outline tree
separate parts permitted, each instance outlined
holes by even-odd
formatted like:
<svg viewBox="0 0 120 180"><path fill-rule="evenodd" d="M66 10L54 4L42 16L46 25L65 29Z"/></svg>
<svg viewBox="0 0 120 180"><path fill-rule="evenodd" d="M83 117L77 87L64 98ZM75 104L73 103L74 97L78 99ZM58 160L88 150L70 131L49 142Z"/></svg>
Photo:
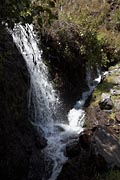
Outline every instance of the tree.
<svg viewBox="0 0 120 180"><path fill-rule="evenodd" d="M5 25L7 24L8 26L13 27L14 25L14 23L23 22L24 22L25 18L27 20L30 16L30 10L31 4L31 0L1 0L0 3L0 24ZM32 18L31 19L32 21Z"/></svg>
<svg viewBox="0 0 120 180"><path fill-rule="evenodd" d="M33 19L37 16L36 20L37 19L39 24L43 22L40 20L44 18L43 13L45 14L45 12L47 13L50 19L53 18L51 8L55 6L55 0L45 0L43 3L43 0L33 1L35 0L1 0L0 3L0 25L7 25L12 28L13 28L15 23L20 23L18 22L27 23L32 23Z"/></svg>

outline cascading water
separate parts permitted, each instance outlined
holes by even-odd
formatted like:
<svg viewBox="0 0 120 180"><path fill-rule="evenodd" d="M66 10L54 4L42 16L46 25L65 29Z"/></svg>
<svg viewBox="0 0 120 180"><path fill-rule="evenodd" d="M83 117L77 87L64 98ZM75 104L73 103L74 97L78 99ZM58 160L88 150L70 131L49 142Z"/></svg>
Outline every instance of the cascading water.
<svg viewBox="0 0 120 180"><path fill-rule="evenodd" d="M53 160L54 164L51 177L48 179L51 180L55 180L60 172L63 164L65 163L67 159L64 154L66 144L75 136L79 134L83 130L83 126L85 118L85 112L83 108L86 100L92 92L94 88L99 82L101 77L95 79L91 86L89 84L89 91L83 93L81 100L77 101L77 102L73 109L69 111L68 116L68 122L61 123L61 120L59 116L57 116L57 109L59 106L59 100L58 96L53 88L52 84L48 78L49 74L46 66L43 61L41 57L42 51L40 51L37 45L36 37L33 31L33 25L20 26L22 25L17 25L12 33L13 39L23 56L26 61L31 77L31 87L29 95L29 99L31 100L31 95L34 107L35 121L33 124L42 128L44 132L45 136L48 141L48 146L44 149L44 153L48 156ZM48 180L44 176L42 180ZM86 77L90 79L90 74Z"/></svg>
<svg viewBox="0 0 120 180"><path fill-rule="evenodd" d="M99 70L97 70L99 75L98 78L94 79L94 81L91 77L91 74L90 69L89 71L87 67L86 72L86 83L88 86L89 90L85 92L84 91L80 100L76 102L75 106L69 111L68 116L69 125L73 128L74 127L79 134L84 124L85 120L85 113L84 108L83 110L86 101L93 91L94 89L98 84L101 80L101 76L99 72Z"/></svg>

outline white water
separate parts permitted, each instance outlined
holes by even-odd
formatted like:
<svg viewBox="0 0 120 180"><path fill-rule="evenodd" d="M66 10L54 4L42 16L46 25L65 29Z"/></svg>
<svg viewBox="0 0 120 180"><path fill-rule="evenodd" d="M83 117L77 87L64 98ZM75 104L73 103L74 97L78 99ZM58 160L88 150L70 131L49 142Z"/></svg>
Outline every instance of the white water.
<svg viewBox="0 0 120 180"><path fill-rule="evenodd" d="M69 125L76 130L77 133L79 133L83 130L82 126L83 127L85 120L85 115L84 106L87 99L91 94L92 93L94 89L98 84L101 80L101 76L99 72L97 73L99 74L98 78L97 78L93 80L91 78L91 74L89 70L87 68L86 73L87 73L86 77L86 81L88 82L86 82L89 88L89 90L85 92L84 91L80 100L76 102L75 106L69 111L68 116Z"/></svg>
<svg viewBox="0 0 120 180"><path fill-rule="evenodd" d="M54 162L53 172L49 180L55 180L60 172L63 164L65 163L67 159L64 154L66 144L74 138L79 133L83 130L83 126L85 119L85 112L83 108L86 100L92 92L94 88L99 82L101 78L95 79L91 85L89 85L89 91L83 93L81 100L77 101L77 102L73 109L70 110L68 114L68 122L63 124L60 119L58 119L57 113L57 109L59 106L59 99L56 93L53 88L52 84L49 79L49 74L46 66L43 61L41 56L42 52L38 48L35 34L33 32L33 26L26 25L25 27L19 25L13 30L12 34L14 41L25 59L30 73L31 79L31 88L29 94L29 98L30 100L29 105L31 102L31 96L32 96L35 112L35 125L42 128L48 141L48 144L44 151L47 156L51 157ZM86 80L90 82L90 75L88 75ZM43 176L42 180L46 180Z"/></svg>

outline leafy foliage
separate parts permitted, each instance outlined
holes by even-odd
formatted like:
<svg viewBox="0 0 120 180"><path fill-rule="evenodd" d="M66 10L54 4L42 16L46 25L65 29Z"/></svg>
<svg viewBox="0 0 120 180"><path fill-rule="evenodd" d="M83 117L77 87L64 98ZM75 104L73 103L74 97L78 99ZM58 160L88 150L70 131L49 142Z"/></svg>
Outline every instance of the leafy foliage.
<svg viewBox="0 0 120 180"><path fill-rule="evenodd" d="M23 0L19 1L13 0L1 0L0 3L0 23L3 24L8 24L8 26L13 27L15 22L16 23L17 23L21 21L24 22L25 20L25 16L26 18L26 20L30 22L30 14L29 9L30 11L30 5L31 1L29 0Z"/></svg>
<svg viewBox="0 0 120 180"><path fill-rule="evenodd" d="M51 8L52 8L56 5L55 4L54 0L47 0L43 2L42 0L38 0L37 2L32 0L20 0L22 1L16 0L1 0L0 3L0 24L3 25L7 25L12 28L13 28L15 23L19 23L20 22L24 24L25 23L32 23L36 16L38 21L38 22L41 26L45 17L45 13L46 11L46 16L50 17L47 19L49 19L53 18Z"/></svg>
<svg viewBox="0 0 120 180"><path fill-rule="evenodd" d="M85 59L84 63L88 62L87 63L92 66L98 64L102 67L106 68L115 62L118 62L120 58L120 35L119 31L120 25L120 1L116 0L115 3L104 1L92 1L74 0L70 1L60 0L55 2L54 12L56 12L58 19L49 26L49 23L45 24L44 22L44 33L43 35L47 42L48 42L50 38L53 43L53 47L51 42L51 46L46 48L49 49L49 53L54 52L61 56L62 51L62 57L66 60L73 61L77 59L80 61L81 57Z"/></svg>

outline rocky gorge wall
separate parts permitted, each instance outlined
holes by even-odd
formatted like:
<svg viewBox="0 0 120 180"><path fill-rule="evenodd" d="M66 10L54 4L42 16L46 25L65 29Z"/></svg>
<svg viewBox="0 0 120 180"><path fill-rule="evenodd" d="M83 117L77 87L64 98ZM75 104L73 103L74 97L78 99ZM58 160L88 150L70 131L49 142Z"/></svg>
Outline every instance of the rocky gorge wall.
<svg viewBox="0 0 120 180"><path fill-rule="evenodd" d="M66 155L70 158L63 167L61 172L59 176L58 175L58 180L87 180L112 180L114 179L119 180L120 176L120 111L120 89L119 91L120 85L120 64L116 64L108 69L103 78L101 82L95 89L92 95L89 99L89 102L86 108L86 120L84 126L84 130L79 136L79 140L75 140L72 144L69 144L66 148Z"/></svg>
<svg viewBox="0 0 120 180"><path fill-rule="evenodd" d="M28 91L30 87L30 79L26 64L22 56L18 50L13 42L12 38L5 29L1 27L0 30L0 180L23 180L29 179L34 180L40 179L44 171L44 157L42 153L41 154L41 149L46 146L46 140L42 137L40 137L35 128L31 125L30 120L32 119L28 119Z"/></svg>

